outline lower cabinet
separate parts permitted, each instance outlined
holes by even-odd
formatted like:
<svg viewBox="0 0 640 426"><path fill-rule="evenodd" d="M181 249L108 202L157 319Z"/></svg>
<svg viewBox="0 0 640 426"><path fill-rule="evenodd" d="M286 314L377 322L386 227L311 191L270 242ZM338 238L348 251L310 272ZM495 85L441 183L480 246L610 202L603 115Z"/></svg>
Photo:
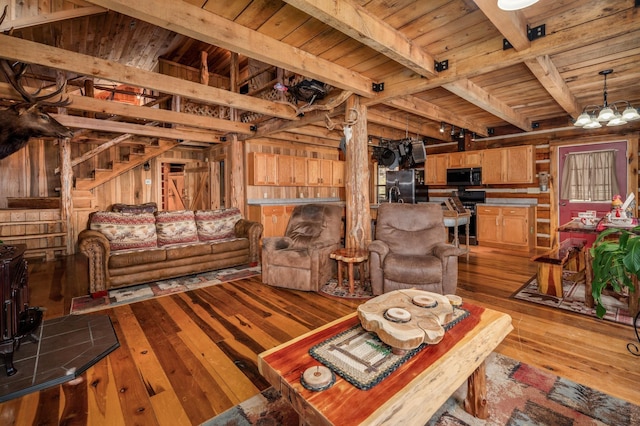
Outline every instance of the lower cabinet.
<svg viewBox="0 0 640 426"><path fill-rule="evenodd" d="M248 219L263 224L263 230L262 237L284 236L289 219L295 206L293 205L249 205L248 213Z"/></svg>
<svg viewBox="0 0 640 426"><path fill-rule="evenodd" d="M507 249L527 251L533 249L535 236L534 223L534 209L530 207L496 206L477 206L477 238L480 245L493 246Z"/></svg>

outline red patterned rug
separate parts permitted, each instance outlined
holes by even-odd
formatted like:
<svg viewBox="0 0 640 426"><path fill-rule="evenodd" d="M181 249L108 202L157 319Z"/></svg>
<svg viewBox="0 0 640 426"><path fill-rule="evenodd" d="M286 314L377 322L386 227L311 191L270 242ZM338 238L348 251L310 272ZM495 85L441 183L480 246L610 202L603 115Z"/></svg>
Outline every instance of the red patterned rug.
<svg viewBox="0 0 640 426"><path fill-rule="evenodd" d="M101 310L162 296L193 290L200 288L246 278L261 274L261 266L250 267L246 265L198 274L128 287L109 291L107 296L94 299L89 295L73 298L69 314L82 314Z"/></svg>
<svg viewBox="0 0 640 426"><path fill-rule="evenodd" d="M485 420L476 419L464 411L462 403L466 394L466 384L459 388L426 424L430 426L486 426L509 425L513 426L534 425L612 425L610 426L640 424L640 407L568 380L559 377L549 372L535 368L499 354L492 353L487 361L487 396L489 403L489 419ZM206 422L204 426L298 425L299 421L297 415L289 403L280 396L272 387Z"/></svg>

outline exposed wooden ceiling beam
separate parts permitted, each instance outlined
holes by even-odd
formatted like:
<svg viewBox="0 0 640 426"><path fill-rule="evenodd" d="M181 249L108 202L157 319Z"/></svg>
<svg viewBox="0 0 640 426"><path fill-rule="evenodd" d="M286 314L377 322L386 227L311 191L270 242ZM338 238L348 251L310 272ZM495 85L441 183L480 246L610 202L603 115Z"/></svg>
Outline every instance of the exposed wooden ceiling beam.
<svg viewBox="0 0 640 426"><path fill-rule="evenodd" d="M367 115L367 119L368 123L372 123L397 129L402 130L413 135L417 134L435 139L442 139L443 135L436 129L426 124L419 126L417 126L412 123L408 123L405 121L401 121L389 116L388 114L384 114L368 108Z"/></svg>
<svg viewBox="0 0 640 426"><path fill-rule="evenodd" d="M545 55L523 61L545 89L567 113L575 118L579 113L580 109L576 100L548 55ZM528 49L531 45L527 34L528 28L524 17L520 11L507 12L500 9L495 0L473 0L486 16L517 51Z"/></svg>
<svg viewBox="0 0 640 426"><path fill-rule="evenodd" d="M502 101L496 98L484 89L476 84L466 79L443 85L443 87L460 97L468 101L498 117L526 131L531 130L531 122Z"/></svg>
<svg viewBox="0 0 640 426"><path fill-rule="evenodd" d="M569 88L548 55L543 55L530 60L526 60L525 63L530 70L536 77L547 91L566 112L574 118L577 118L581 111L575 96L571 92Z"/></svg>
<svg viewBox="0 0 640 426"><path fill-rule="evenodd" d="M344 0L337 2L330 2L323 0L283 0L287 3L315 18L353 38L403 65L417 73L426 77L431 77L436 75L434 59L400 32L382 20L372 15L364 8L348 0Z"/></svg>
<svg viewBox="0 0 640 426"><path fill-rule="evenodd" d="M146 107L138 106L112 101L103 100L71 94L67 95L71 101L71 105L66 108L77 110L115 115L189 126L197 127L222 132L237 133L250 135L254 133L250 128L250 124L215 118ZM7 99L21 100L20 95L8 84L4 83L0 83L0 97ZM36 89L27 88L30 92Z"/></svg>
<svg viewBox="0 0 640 426"><path fill-rule="evenodd" d="M463 128L484 136L488 135L488 130L469 121L460 117L455 117L455 114L449 111L446 111L437 105L413 96L405 96L407 97L398 98L387 101L384 104L410 113L436 121L449 123L461 128Z"/></svg>
<svg viewBox="0 0 640 426"><path fill-rule="evenodd" d="M94 6L90 6L86 7L83 7L44 14L30 16L12 20L7 18L0 26L0 31L4 31L12 29L20 29L44 24L48 24L59 21L87 16L93 15L106 12L105 8Z"/></svg>
<svg viewBox="0 0 640 426"><path fill-rule="evenodd" d="M52 114L50 115L63 125L72 128L88 129L125 134L125 133L169 139L187 140L199 142L214 143L221 142L221 135L210 132L206 132L194 129L183 129L164 128L103 120L72 116L61 114Z"/></svg>
<svg viewBox="0 0 640 426"><path fill-rule="evenodd" d="M628 8L612 14L597 14L593 11L595 18L582 25L575 25L549 33L544 37L537 40L528 48L520 51L514 49L502 50L502 37L486 41L480 45L474 45L472 49L465 49L463 55L456 49L451 50L448 70L431 79L426 79L418 75L399 74L394 78L390 78L385 81L385 90L377 94L374 100L362 100L366 104L373 104L383 102L389 98L422 92L464 78L468 78L504 68L546 55L551 55L575 49L591 44L630 33L638 33L637 9L630 3Z"/></svg>
<svg viewBox="0 0 640 426"><path fill-rule="evenodd" d="M520 11L512 11L508 12L499 8L496 0L473 0L484 14L510 43L516 50L523 50L527 48L531 45L527 35L528 27L524 17Z"/></svg>
<svg viewBox="0 0 640 426"><path fill-rule="evenodd" d="M291 108L285 105L257 98L247 96L189 81L89 56L5 35L0 35L0 57L30 63L35 63L76 73L152 89L162 92L198 100L208 103L227 106L292 120L297 118Z"/></svg>
<svg viewBox="0 0 640 426"><path fill-rule="evenodd" d="M279 41L183 1L165 0L156 0L152 2L133 2L129 0L90 0L95 4L176 32L213 45L310 77L314 78L336 87L351 91L365 97L373 97L372 80L362 75L285 43Z"/></svg>

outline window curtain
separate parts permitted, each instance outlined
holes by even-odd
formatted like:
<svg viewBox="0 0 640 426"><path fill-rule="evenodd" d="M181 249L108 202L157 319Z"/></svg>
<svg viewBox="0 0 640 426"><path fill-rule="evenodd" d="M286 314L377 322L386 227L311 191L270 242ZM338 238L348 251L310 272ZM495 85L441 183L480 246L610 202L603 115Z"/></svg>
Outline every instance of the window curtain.
<svg viewBox="0 0 640 426"><path fill-rule="evenodd" d="M562 199L589 201L608 201L612 199L614 195L619 194L619 187L616 175L616 158L615 151L610 150L584 153L572 153L568 154L564 165L562 181L561 196Z"/></svg>

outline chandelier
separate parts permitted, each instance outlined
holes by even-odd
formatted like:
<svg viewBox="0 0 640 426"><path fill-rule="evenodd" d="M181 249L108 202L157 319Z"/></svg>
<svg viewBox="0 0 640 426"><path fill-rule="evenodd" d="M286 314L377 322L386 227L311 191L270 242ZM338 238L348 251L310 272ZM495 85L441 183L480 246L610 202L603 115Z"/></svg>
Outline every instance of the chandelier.
<svg viewBox="0 0 640 426"><path fill-rule="evenodd" d="M617 101L610 104L607 101L607 89L606 82L607 76L613 72L612 68L598 72L604 76L604 88L603 93L604 101L602 106L596 105L587 105L574 123L574 126L589 129L600 128L605 122L607 126L617 126L627 124L627 122L640 119L640 115L637 109L632 106L629 101ZM622 113L619 112L618 105L627 105Z"/></svg>
<svg viewBox="0 0 640 426"><path fill-rule="evenodd" d="M513 11L525 8L532 5L539 0L498 0L498 7L503 10L508 11Z"/></svg>

